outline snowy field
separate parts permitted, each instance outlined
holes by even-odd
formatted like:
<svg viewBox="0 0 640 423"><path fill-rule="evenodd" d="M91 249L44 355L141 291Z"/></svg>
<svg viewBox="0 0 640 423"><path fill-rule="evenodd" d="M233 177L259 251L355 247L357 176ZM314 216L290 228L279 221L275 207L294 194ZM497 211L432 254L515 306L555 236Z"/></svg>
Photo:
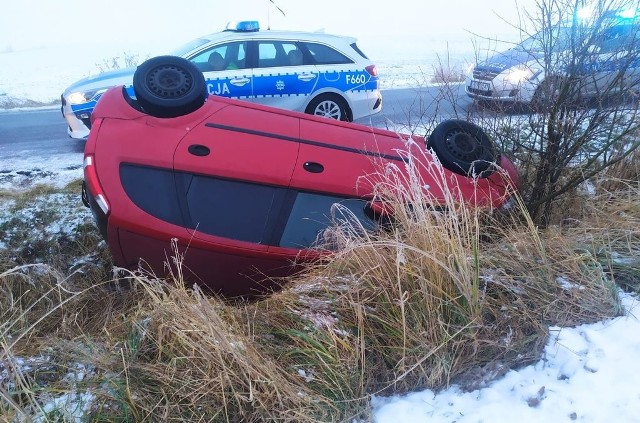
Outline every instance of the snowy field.
<svg viewBox="0 0 640 423"><path fill-rule="evenodd" d="M543 357L538 363L509 373L478 391L463 393L455 386L441 392L424 391L391 398L373 397L372 402L375 423L429 422L520 422L640 422L640 319L640 310L637 298L623 293L623 303L628 313L622 317L576 328L553 328ZM55 101L65 87L80 78L96 72L103 61L126 53L130 55L150 56L161 52L145 46L134 49L115 46L86 50L70 50L63 47L0 52L0 108L3 99L16 98L48 102ZM76 154L71 154L49 161L35 164L24 159L3 157L0 163L0 189L25 189L42 182L62 186L83 174ZM445 59L446 53L433 53L424 56L376 60L385 88L421 85L427 82L439 57ZM459 45L449 59L456 66L464 66L465 61L473 57L472 49L466 52ZM27 172L5 170L10 158L14 169L20 168L20 160L24 160L24 166L35 170Z"/></svg>

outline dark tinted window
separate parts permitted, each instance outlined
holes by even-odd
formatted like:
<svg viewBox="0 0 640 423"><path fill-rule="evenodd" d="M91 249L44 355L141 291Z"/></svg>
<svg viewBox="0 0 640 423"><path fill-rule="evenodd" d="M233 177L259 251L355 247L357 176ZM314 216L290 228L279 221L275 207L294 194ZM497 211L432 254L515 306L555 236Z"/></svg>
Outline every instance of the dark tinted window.
<svg viewBox="0 0 640 423"><path fill-rule="evenodd" d="M368 58L357 45L356 43L353 43L349 45L362 57L368 60Z"/></svg>
<svg viewBox="0 0 640 423"><path fill-rule="evenodd" d="M238 240L256 243L262 243L267 225L269 214L273 204L279 201L286 189L268 186L195 175L197 176L184 176L188 209L192 225L197 231L208 234Z"/></svg>
<svg viewBox="0 0 640 423"><path fill-rule="evenodd" d="M258 68L289 66L295 66L302 65L304 60L302 52L298 48L296 43L288 41L260 41L258 44Z"/></svg>
<svg viewBox="0 0 640 423"><path fill-rule="evenodd" d="M189 59L203 72L242 69L247 67L246 53L247 49L247 42L233 42L215 46Z"/></svg>
<svg viewBox="0 0 640 423"><path fill-rule="evenodd" d="M633 45L637 42L637 27L630 25L617 25L605 29L599 37L596 43L598 53L606 53L621 52L627 50L632 50L637 49L637 45Z"/></svg>
<svg viewBox="0 0 640 423"><path fill-rule="evenodd" d="M182 226L183 222L182 216L180 212L175 182L172 170L166 169L145 167L137 165L125 164L120 165L120 177L122 185L126 193L135 205L151 215L167 222Z"/></svg>
<svg viewBox="0 0 640 423"><path fill-rule="evenodd" d="M352 221L355 216L368 231L376 226L373 221L365 215L366 201L358 199L347 199L340 197L301 192L297 195L282 235L279 246L289 248L307 248L318 242L322 243L327 241L323 238L325 229L341 222ZM352 216L349 211L353 212Z"/></svg>
<svg viewBox="0 0 640 423"><path fill-rule="evenodd" d="M328 46L321 44L307 42L303 44L308 50L310 54L313 59L315 64L346 64L353 63L353 61L343 54L336 50Z"/></svg>

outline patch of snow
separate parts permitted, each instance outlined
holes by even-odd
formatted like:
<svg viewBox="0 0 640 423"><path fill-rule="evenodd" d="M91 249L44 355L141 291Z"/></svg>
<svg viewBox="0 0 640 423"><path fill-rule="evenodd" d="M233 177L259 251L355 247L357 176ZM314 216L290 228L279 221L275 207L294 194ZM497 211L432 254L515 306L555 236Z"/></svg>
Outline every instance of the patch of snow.
<svg viewBox="0 0 640 423"><path fill-rule="evenodd" d="M495 381L485 388L469 392L462 392L456 385L438 393L426 390L402 396L382 397L374 396L371 402L375 423L452 422L460 423L495 422L517 422L522 423L571 421L596 422L618 421L623 422L640 422L640 386L635 375L640 374L640 311L640 301L634 296L622 293L622 301L627 312L625 316L589 325L584 325L574 328L551 327L551 335L541 360L537 363L518 370L509 371L503 378Z"/></svg>

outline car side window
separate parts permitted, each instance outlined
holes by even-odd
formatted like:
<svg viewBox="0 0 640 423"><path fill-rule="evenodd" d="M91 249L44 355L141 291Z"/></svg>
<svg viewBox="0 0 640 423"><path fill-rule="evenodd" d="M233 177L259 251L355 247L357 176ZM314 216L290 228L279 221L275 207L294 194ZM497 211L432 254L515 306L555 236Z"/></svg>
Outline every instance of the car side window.
<svg viewBox="0 0 640 423"><path fill-rule="evenodd" d="M190 59L202 72L206 72L239 69L247 69L247 63L246 55L247 47L247 42L233 42L216 46L200 53Z"/></svg>
<svg viewBox="0 0 640 423"><path fill-rule="evenodd" d="M323 44L307 42L302 44L308 50L315 64L327 65L328 64L348 64L355 62L342 53L329 46Z"/></svg>
<svg viewBox="0 0 640 423"><path fill-rule="evenodd" d="M294 42L284 41L260 41L258 44L258 68L276 67L297 66L305 64L304 61L304 56L302 52Z"/></svg>
<svg viewBox="0 0 640 423"><path fill-rule="evenodd" d="M156 168L130 164L124 164L120 165L120 178L124 189L127 195L134 204L149 214L157 218L170 223L181 226L183 225L183 219L179 206L173 170L169 169Z"/></svg>
<svg viewBox="0 0 640 423"><path fill-rule="evenodd" d="M631 49L633 46L634 39L631 25L618 25L605 29L598 39L598 53L614 53Z"/></svg>
<svg viewBox="0 0 640 423"><path fill-rule="evenodd" d="M272 206L279 204L287 189L277 187L223 179L208 176L183 174L184 188L186 192L186 201L191 224L196 231L206 234L243 241L261 244L265 236Z"/></svg>
<svg viewBox="0 0 640 423"><path fill-rule="evenodd" d="M280 247L301 249L311 247L318 244L328 247L333 242L327 229L334 225L356 220L362 225L362 229L371 230L375 228L376 224L366 212L368 202L361 199L346 198L322 194L298 192L286 223L279 243ZM360 226L357 223L354 227Z"/></svg>

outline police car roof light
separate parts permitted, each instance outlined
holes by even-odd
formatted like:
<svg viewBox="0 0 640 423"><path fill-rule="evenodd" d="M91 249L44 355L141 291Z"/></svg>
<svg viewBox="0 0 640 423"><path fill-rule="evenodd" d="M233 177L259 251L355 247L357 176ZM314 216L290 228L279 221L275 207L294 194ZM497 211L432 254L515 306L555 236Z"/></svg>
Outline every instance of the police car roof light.
<svg viewBox="0 0 640 423"><path fill-rule="evenodd" d="M593 5L587 5L577 10L576 15L578 19L582 20L586 20L592 18L594 14L594 9Z"/></svg>
<svg viewBox="0 0 640 423"><path fill-rule="evenodd" d="M635 18L638 14L638 10L634 8L629 8L618 12L618 16L621 18L628 19Z"/></svg>
<svg viewBox="0 0 640 423"><path fill-rule="evenodd" d="M229 22L226 27L224 31L243 32L255 32L259 31L259 21L241 21L239 22Z"/></svg>

